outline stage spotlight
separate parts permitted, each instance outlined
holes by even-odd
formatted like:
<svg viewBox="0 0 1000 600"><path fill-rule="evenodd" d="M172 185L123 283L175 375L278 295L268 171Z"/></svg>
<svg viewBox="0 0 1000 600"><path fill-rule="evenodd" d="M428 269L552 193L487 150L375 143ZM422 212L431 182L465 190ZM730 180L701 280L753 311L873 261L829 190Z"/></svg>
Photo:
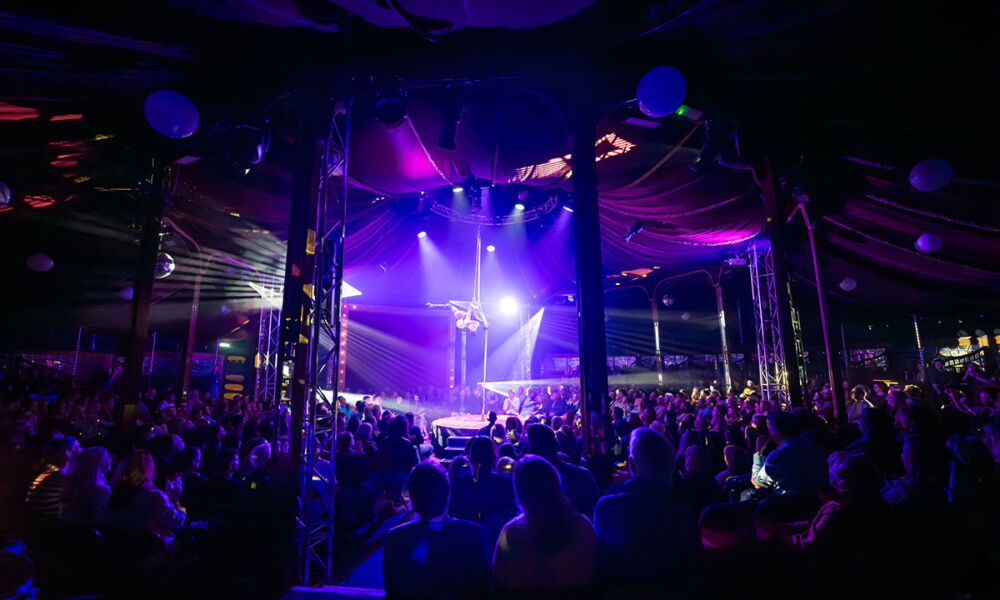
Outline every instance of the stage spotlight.
<svg viewBox="0 0 1000 600"><path fill-rule="evenodd" d="M515 210L522 211L525 209L525 205L519 202L514 205Z"/></svg>
<svg viewBox="0 0 1000 600"><path fill-rule="evenodd" d="M562 209L567 212L572 213L573 213L573 208L568 205L563 205Z"/></svg>
<svg viewBox="0 0 1000 600"><path fill-rule="evenodd" d="M427 235L426 231L420 231L417 235L418 238L425 238Z"/></svg>
<svg viewBox="0 0 1000 600"><path fill-rule="evenodd" d="M514 297L510 296L505 296L501 298L499 305L502 312L507 315L512 315L516 313L518 309L518 302Z"/></svg>
<svg viewBox="0 0 1000 600"><path fill-rule="evenodd" d="M494 245L488 245L486 248L487 252L491 252L489 253L495 252L495 248L496 249Z"/></svg>
<svg viewBox="0 0 1000 600"><path fill-rule="evenodd" d="M465 189L461 186L454 186L451 190L455 193L462 193L464 190Z"/></svg>
<svg viewBox="0 0 1000 600"><path fill-rule="evenodd" d="M394 94L380 98L375 105L375 113L376 119L390 129L399 126L407 116L407 111L404 96Z"/></svg>
<svg viewBox="0 0 1000 600"><path fill-rule="evenodd" d="M624 241L630 242L632 238L643 230L645 223L643 219L638 219L623 236Z"/></svg>

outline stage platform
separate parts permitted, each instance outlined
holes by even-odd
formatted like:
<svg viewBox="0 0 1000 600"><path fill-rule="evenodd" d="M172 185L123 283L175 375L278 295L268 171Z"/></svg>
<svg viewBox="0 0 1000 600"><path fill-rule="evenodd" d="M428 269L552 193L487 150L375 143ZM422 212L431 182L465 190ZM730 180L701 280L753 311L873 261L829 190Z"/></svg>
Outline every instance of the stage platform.
<svg viewBox="0 0 1000 600"><path fill-rule="evenodd" d="M374 598L383 598L385 594L384 590L344 586L325 586L321 587L293 587L281 600L368 600Z"/></svg>
<svg viewBox="0 0 1000 600"><path fill-rule="evenodd" d="M461 414L437 419L431 422L432 434L439 447L447 450L456 449L462 450L468 438L476 435L484 427L489 423L486 415L472 414ZM498 415L496 423L503 426L509 416L514 416L523 422L523 418L513 415ZM446 456L450 457L453 452L446 452Z"/></svg>

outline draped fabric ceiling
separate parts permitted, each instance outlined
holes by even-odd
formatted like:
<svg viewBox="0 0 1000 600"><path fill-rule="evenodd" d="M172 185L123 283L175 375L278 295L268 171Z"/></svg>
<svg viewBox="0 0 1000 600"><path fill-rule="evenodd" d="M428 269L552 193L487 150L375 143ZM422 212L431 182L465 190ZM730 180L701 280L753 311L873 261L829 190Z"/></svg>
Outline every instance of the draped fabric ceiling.
<svg viewBox="0 0 1000 600"><path fill-rule="evenodd" d="M135 184L152 150L196 156L214 123L237 115L276 116L268 111L297 84L291 73L356 82L371 74L426 83L407 95L409 119L394 129L374 121L372 103L357 102L352 123L349 263L354 273L413 268L403 256L415 246L414 227L432 227L413 216L419 193L478 179L539 194L571 190L567 117L548 93L580 77L597 81L609 108L595 139L600 187L602 245L606 274L657 267L665 274L710 266L741 251L763 228L761 196L750 172L717 167L697 173L689 168L705 140L702 124L678 117L655 120L653 129L628 120L641 116L627 101L643 71L657 64L674 64L688 77L687 103L713 117L748 124L775 154L780 175L788 175L800 156L823 175L812 180L810 214L819 219L826 250L821 260L833 283L848 275L859 281L852 293L833 288L839 300L855 305L917 312L993 306L1000 289L1000 211L995 166L986 142L997 130L989 117L997 101L995 89L970 57L996 58L989 21L956 9L945 12L901 2L870 3L850 0L818 5L791 1L621 3L613 0L560 0L548 2L434 1L163 0L133 11L59 1L0 13L0 67L8 84L0 94L1 179L11 185L14 199L0 217L6 255L22 257L29 251L15 234L26 224L59 213L67 223L91 210L85 198ZM280 131L275 133L272 153L245 178L232 178L206 158L178 168L171 209L198 222L211 242L266 230L280 237L287 218L292 178ZM555 234L559 219L545 231L527 231L546 251L513 245L524 288L538 288L543 296L573 290L572 245ZM171 86L191 96L202 111L202 128L193 138L168 146L152 139L139 108L146 93ZM448 82L459 76L482 82L467 88L454 152L437 146ZM951 160L956 179L939 193L916 192L906 182L910 166L930 156ZM794 220L791 253L796 275L808 284L812 269L800 227ZM940 235L944 246L932 256L917 252L912 243L924 231ZM95 263L96 278L79 274L73 281L116 282L129 274ZM52 236L65 254L86 243L71 236ZM58 211L28 201L39 194L53 198ZM367 289L392 291L388 272ZM644 228L627 243L622 236L641 218ZM53 120L53 116L82 114L79 120ZM469 239L451 235L457 247L466 247ZM226 218L208 219L206 209ZM236 238L234 249L251 245Z"/></svg>

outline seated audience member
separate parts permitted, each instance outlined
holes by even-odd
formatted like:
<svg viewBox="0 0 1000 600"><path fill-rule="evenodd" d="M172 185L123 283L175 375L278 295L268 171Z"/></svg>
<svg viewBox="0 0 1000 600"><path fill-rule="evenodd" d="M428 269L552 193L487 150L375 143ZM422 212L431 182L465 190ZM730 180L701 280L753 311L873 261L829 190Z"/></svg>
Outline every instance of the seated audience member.
<svg viewBox="0 0 1000 600"><path fill-rule="evenodd" d="M371 471L371 461L364 453L355 451L355 444L352 435L348 432L338 434L337 440L335 468L337 484L348 488L355 489L360 487L363 481L367 478Z"/></svg>
<svg viewBox="0 0 1000 600"><path fill-rule="evenodd" d="M600 493L594 477L587 469L573 465L565 461L560 457L558 444L554 432L547 426L540 424L531 424L527 430L528 441L533 453L545 459L557 469L560 479L563 492L570 501L577 512L586 515L592 515Z"/></svg>
<svg viewBox="0 0 1000 600"><path fill-rule="evenodd" d="M819 489L826 481L826 461L820 448L813 442L799 435L795 416L786 412L773 412L768 417L769 438L778 446L764 457L760 452L762 439L758 439L758 451L754 455L754 462L752 472L752 481L759 488L771 489L778 493L811 493Z"/></svg>
<svg viewBox="0 0 1000 600"><path fill-rule="evenodd" d="M452 506L461 510L455 516L479 522L483 528L483 536L487 546L491 551L503 526L516 512L516 507L511 476L497 474L494 469L496 458L493 442L489 438L478 436L471 440L467 450L473 476L454 481L452 489Z"/></svg>
<svg viewBox="0 0 1000 600"><path fill-rule="evenodd" d="M834 498L825 503L803 532L782 537L789 547L806 555L810 568L819 571L813 576L807 577L815 586L842 586L838 575L853 576L852 565L863 555L876 555L883 550L891 532L892 516L886 503L879 493L883 481L873 461L861 453L837 452L831 455L829 462L829 482L835 492ZM830 595L831 589L827 587L823 594Z"/></svg>
<svg viewBox="0 0 1000 600"><path fill-rule="evenodd" d="M203 507L200 506L204 497L207 478L199 472L202 454L200 448L195 446L186 448L179 453L174 464L174 472L180 475L182 485L181 504L195 513L200 513Z"/></svg>
<svg viewBox="0 0 1000 600"><path fill-rule="evenodd" d="M29 518L40 521L54 521L59 517L61 492L66 478L66 472L76 442L73 438L60 437L47 441L43 449L42 468L32 480L27 491L26 500Z"/></svg>
<svg viewBox="0 0 1000 600"><path fill-rule="evenodd" d="M414 467L409 476L408 483L411 502L419 520L393 528L385 537L383 560L383 576L387 599L474 599L487 597L488 567L479 526L469 521L452 518L448 515L449 484L447 475L437 463L425 462Z"/></svg>
<svg viewBox="0 0 1000 600"><path fill-rule="evenodd" d="M71 524L91 527L104 523L106 519L111 492L105 478L112 465L111 457L103 447L92 447L82 451L72 458L69 474L63 482L59 515L59 521Z"/></svg>
<svg viewBox="0 0 1000 600"><path fill-rule="evenodd" d="M213 472L207 480L205 487L205 494L211 516L223 516L235 506L239 485L235 475L239 469L239 452L234 448L221 449L215 456Z"/></svg>
<svg viewBox="0 0 1000 600"><path fill-rule="evenodd" d="M488 436L492 435L493 429L496 424L497 420L497 414L491 410L488 414L488 421L486 425L478 430L477 435L480 436Z"/></svg>
<svg viewBox="0 0 1000 600"><path fill-rule="evenodd" d="M632 431L629 443L628 462L632 478L624 485L623 492L601 498L594 511L594 523L599 551L598 572L602 586L611 591L614 598L637 598L656 597L669 581L670 598L694 598L698 583L697 562L700 542L695 514L682 502L670 487L674 466L674 452L668 441L651 429L640 428Z"/></svg>
<svg viewBox="0 0 1000 600"><path fill-rule="evenodd" d="M751 471L752 463L752 458L746 449L737 445L731 444L724 447L724 459L726 466L725 470L721 471L716 477L716 481L720 488L725 488L726 482L729 477L749 475Z"/></svg>
<svg viewBox="0 0 1000 600"><path fill-rule="evenodd" d="M185 513L180 501L182 486L180 474L176 474L167 478L164 492L154 486L154 462L151 454L144 451L136 451L126 458L119 479L112 484L109 506L111 510L109 521L114 528L149 532L159 537L165 544L169 544L175 538L175 531L183 525L185 520Z"/></svg>
<svg viewBox="0 0 1000 600"><path fill-rule="evenodd" d="M493 555L493 580L499 594L527 595L555 591L588 590L593 586L596 555L596 540L593 528L588 519L574 510L562 491L558 472L549 462L539 456L527 455L519 460L515 468L513 478L516 497L522 512L504 526Z"/></svg>
<svg viewBox="0 0 1000 600"><path fill-rule="evenodd" d="M375 458L375 465L377 469L386 471L407 473L418 463L418 453L416 447L405 437L408 432L409 424L405 416L400 415L392 418L389 422L386 432L386 437L379 445Z"/></svg>
<svg viewBox="0 0 1000 600"><path fill-rule="evenodd" d="M680 495L695 514L700 514L703 509L710 504L725 500L724 496L712 473L712 467L708 447L701 445L689 445L684 452L684 465L680 475Z"/></svg>

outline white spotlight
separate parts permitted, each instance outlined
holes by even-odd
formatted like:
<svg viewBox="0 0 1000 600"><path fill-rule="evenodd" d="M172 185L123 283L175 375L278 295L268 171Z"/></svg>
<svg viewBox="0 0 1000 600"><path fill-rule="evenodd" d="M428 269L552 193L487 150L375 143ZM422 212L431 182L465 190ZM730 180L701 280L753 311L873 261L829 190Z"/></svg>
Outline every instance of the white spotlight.
<svg viewBox="0 0 1000 600"><path fill-rule="evenodd" d="M495 252L496 249L494 245L488 245L486 248L487 252L491 252L489 253Z"/></svg>
<svg viewBox="0 0 1000 600"><path fill-rule="evenodd" d="M514 205L514 208L519 211L523 211L525 209L525 205L519 202Z"/></svg>
<svg viewBox="0 0 1000 600"><path fill-rule="evenodd" d="M420 231L417 235L418 238L425 238L427 235L428 234L424 231Z"/></svg>
<svg viewBox="0 0 1000 600"><path fill-rule="evenodd" d="M464 191L464 188L461 186L454 186L451 190L455 193L460 193Z"/></svg>
<svg viewBox="0 0 1000 600"><path fill-rule="evenodd" d="M512 315L516 313L518 309L518 302L514 297L510 296L505 296L500 299L499 305L502 312L507 315Z"/></svg>

